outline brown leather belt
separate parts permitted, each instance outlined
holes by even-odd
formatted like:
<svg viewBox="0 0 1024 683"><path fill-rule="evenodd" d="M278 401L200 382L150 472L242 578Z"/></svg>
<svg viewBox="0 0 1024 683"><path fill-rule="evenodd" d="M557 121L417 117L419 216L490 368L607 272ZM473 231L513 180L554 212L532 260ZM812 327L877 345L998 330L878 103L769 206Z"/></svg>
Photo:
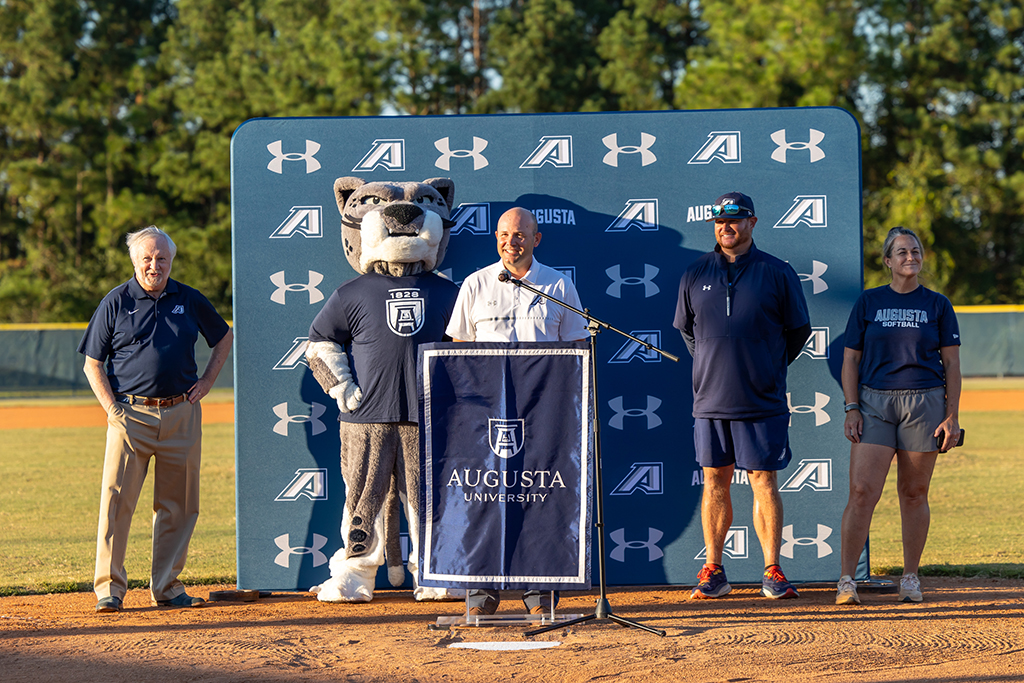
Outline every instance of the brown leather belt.
<svg viewBox="0 0 1024 683"><path fill-rule="evenodd" d="M133 405L138 404L149 407L157 407L164 408L176 405L186 399L186 395L183 394L168 398L153 398L133 395L119 394L115 394L116 401Z"/></svg>

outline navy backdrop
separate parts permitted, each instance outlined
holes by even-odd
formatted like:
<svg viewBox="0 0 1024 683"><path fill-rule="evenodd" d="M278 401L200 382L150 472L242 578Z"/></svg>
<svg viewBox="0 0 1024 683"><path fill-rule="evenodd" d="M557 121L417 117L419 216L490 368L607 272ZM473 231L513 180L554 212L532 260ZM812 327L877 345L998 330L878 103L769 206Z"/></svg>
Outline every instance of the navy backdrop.
<svg viewBox="0 0 1024 683"><path fill-rule="evenodd" d="M301 359L309 324L334 288L354 275L342 253L339 216L331 187L336 177L358 176L368 180L420 180L443 175L456 181L456 209L448 255L439 270L456 281L497 259L493 233L500 214L513 205L535 211L543 237L536 258L569 274L592 314L682 357L681 363L669 362L612 333L600 334L597 344L599 404L602 426L609 584L691 584L705 555L699 516L701 475L693 460L690 360L680 335L671 327L680 274L697 255L714 247L709 205L725 191L740 190L752 196L760 219L753 235L758 247L790 262L804 283L814 332L801 357L789 368L794 462L779 476L785 508L783 566L792 581L834 580L838 570L839 524L848 486L848 445L841 433L843 399L838 380L846 318L862 286L860 134L854 117L837 108L486 116L256 119L237 128L231 145L235 348L238 585L243 589L305 589L329 577L327 560L339 546L344 493L338 461L337 406L319 387ZM733 488L735 513L725 559L732 582L758 581L764 564L751 520L751 489L741 471Z"/></svg>

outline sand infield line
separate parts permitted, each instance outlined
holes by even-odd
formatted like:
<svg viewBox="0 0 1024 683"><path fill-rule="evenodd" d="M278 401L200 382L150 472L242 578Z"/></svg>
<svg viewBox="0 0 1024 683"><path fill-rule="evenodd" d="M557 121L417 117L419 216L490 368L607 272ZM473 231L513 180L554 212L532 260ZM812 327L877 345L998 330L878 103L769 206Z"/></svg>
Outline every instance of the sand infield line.
<svg viewBox="0 0 1024 683"><path fill-rule="evenodd" d="M28 428L65 427L97 427L106 425L106 414L97 404L67 406L20 406L0 409L0 430ZM964 391L961 400L961 412L1018 411L1024 411L1024 391L1012 390L990 390L986 391ZM233 423L234 419L234 402L207 403L203 402L203 424Z"/></svg>

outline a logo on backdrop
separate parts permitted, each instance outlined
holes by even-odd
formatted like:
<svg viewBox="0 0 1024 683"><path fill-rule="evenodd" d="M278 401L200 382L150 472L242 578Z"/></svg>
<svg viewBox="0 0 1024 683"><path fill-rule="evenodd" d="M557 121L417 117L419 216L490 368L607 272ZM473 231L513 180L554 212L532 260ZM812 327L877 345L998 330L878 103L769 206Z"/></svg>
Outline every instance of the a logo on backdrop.
<svg viewBox="0 0 1024 683"><path fill-rule="evenodd" d="M358 172L369 172L381 167L388 171L405 171L405 139L376 139L369 151L352 170Z"/></svg>
<svg viewBox="0 0 1024 683"><path fill-rule="evenodd" d="M521 165L520 169L537 169L548 163L557 168L569 168L573 167L572 135L564 136L541 136L539 145Z"/></svg>
<svg viewBox="0 0 1024 683"><path fill-rule="evenodd" d="M418 288L398 288L388 290L389 298L386 302L387 322L392 332L399 336L409 337L414 335L423 327L425 302Z"/></svg>
<svg viewBox="0 0 1024 683"><path fill-rule="evenodd" d="M664 493L663 478L663 462L645 462L643 463L633 463L629 471L626 475L612 491L610 495L629 495L638 491L651 495L659 495Z"/></svg>
<svg viewBox="0 0 1024 683"><path fill-rule="evenodd" d="M825 139L825 134L815 129L809 129L809 142L796 141L788 143L786 128L773 132L770 137L777 147L771 154L772 159L781 163L787 163L787 154L789 150L809 150L810 162L814 163L826 157L825 153L817 146Z"/></svg>
<svg viewBox="0 0 1024 683"><path fill-rule="evenodd" d="M655 396L646 395L646 408L639 408L623 409L623 396L616 397L607 402L615 414L609 419L609 426L622 431L625 417L645 418L648 430L658 427L662 424L662 420L655 412L663 402Z"/></svg>
<svg viewBox="0 0 1024 683"><path fill-rule="evenodd" d="M660 289L654 280L660 269L650 264L644 264L644 276L621 277L621 265L617 264L606 269L606 275L613 281L606 289L606 294L615 298L621 298L621 291L623 286L631 286L642 285L644 289L644 297L648 298L659 293Z"/></svg>
<svg viewBox="0 0 1024 683"><path fill-rule="evenodd" d="M563 224L570 225L576 225L576 221L574 211L570 209L546 208L538 208L536 209L529 209L534 215L539 225Z"/></svg>
<svg viewBox="0 0 1024 683"><path fill-rule="evenodd" d="M828 395L818 392L814 392L815 400L813 406L805 405L793 405L791 397L791 392L787 392L787 401L791 413L790 422L790 426L792 423L792 414L814 414L815 426L818 427L830 422L830 417L823 408L831 401Z"/></svg>
<svg viewBox="0 0 1024 683"><path fill-rule="evenodd" d="M489 443L492 452L500 458L507 459L517 454L523 446L525 438L525 419L508 419L488 418L488 425Z"/></svg>
<svg viewBox="0 0 1024 683"><path fill-rule="evenodd" d="M798 273L799 279L803 282L812 282L812 294L816 295L828 290L828 285L822 277L828 269L828 265L822 262L816 260L812 260L812 272L808 274Z"/></svg>
<svg viewBox="0 0 1024 683"><path fill-rule="evenodd" d="M324 295L317 287L324 279L323 275L314 271L308 271L308 283L287 283L285 277L285 271L282 270L270 275L270 280L277 288L269 298L274 302L285 306L287 292L307 292L310 305L318 302L324 299Z"/></svg>
<svg viewBox="0 0 1024 683"><path fill-rule="evenodd" d="M813 359L828 359L830 338L828 327L813 327L809 338L805 344L798 357L805 355Z"/></svg>
<svg viewBox="0 0 1024 683"><path fill-rule="evenodd" d="M627 541L625 535L625 529L621 528L613 531L609 534L610 540L617 545L609 554L610 559L620 562L625 562L625 550L646 550L649 563L663 558L664 553L657 544L665 534L660 530L649 527L647 540L642 540Z"/></svg>
<svg viewBox="0 0 1024 683"><path fill-rule="evenodd" d="M792 206L779 220L773 227L778 228L794 228L801 223L812 228L827 228L827 195L799 195L794 198Z"/></svg>
<svg viewBox="0 0 1024 683"><path fill-rule="evenodd" d="M487 140L474 136L472 149L468 150L463 149L451 150L450 145L450 139L446 137L435 141L434 145L442 154L435 162L435 166L444 170L450 170L451 158L465 158L469 157L473 159L473 170L479 170L489 165L489 161L481 154L489 144Z"/></svg>
<svg viewBox="0 0 1024 683"><path fill-rule="evenodd" d="M311 405L311 415L290 415L288 411L288 403L284 402L273 406L273 412L279 419L275 424L273 428L274 433L284 436L288 436L288 425L294 423L302 424L307 422L311 424L312 431L312 435L315 436L326 431L326 427L323 422L319 419L326 411L326 407L322 404L314 402Z"/></svg>
<svg viewBox="0 0 1024 683"><path fill-rule="evenodd" d="M628 363L635 358L639 359L645 363L661 362L661 354L631 339L627 339L625 343L620 347L608 362L613 363ZM660 330L633 330L629 334L655 347L661 347Z"/></svg>
<svg viewBox="0 0 1024 683"><path fill-rule="evenodd" d="M273 367L274 370L291 370L301 366L308 366L305 357L305 352L308 345L308 337L295 337L291 347Z"/></svg>
<svg viewBox="0 0 1024 683"><path fill-rule="evenodd" d="M832 459L802 459L796 470L778 490L785 492L795 492L810 487L813 491L826 492L832 490Z"/></svg>
<svg viewBox="0 0 1024 683"><path fill-rule="evenodd" d="M321 147L319 143L306 139L305 144L305 153L299 153L295 152L287 153L282 152L283 140L277 140L267 145L267 150L275 157L267 164L267 169L278 174L283 174L283 162L288 161L304 161L307 175L321 169L321 163L314 157Z"/></svg>
<svg viewBox="0 0 1024 683"><path fill-rule="evenodd" d="M322 228L322 206L292 206L288 216L274 231L269 237L273 239L283 239L290 238L298 234L308 238L319 238L323 237Z"/></svg>
<svg viewBox="0 0 1024 683"><path fill-rule="evenodd" d="M605 232L625 232L634 227L642 231L657 231L659 227L659 220L658 199L627 199L625 207L611 224L606 228Z"/></svg>
<svg viewBox="0 0 1024 683"><path fill-rule="evenodd" d="M477 204L460 204L452 214L451 219L455 224L450 230L450 235L455 235L464 232L475 234L486 234L490 233L489 203L479 203Z"/></svg>
<svg viewBox="0 0 1024 683"><path fill-rule="evenodd" d="M576 271L575 266L552 266L552 269L557 271L575 285L576 283Z"/></svg>
<svg viewBox="0 0 1024 683"><path fill-rule="evenodd" d="M706 205L689 206L687 212L687 222L705 222L712 219L712 205L708 204Z"/></svg>
<svg viewBox="0 0 1024 683"><path fill-rule="evenodd" d="M610 150L603 158L603 163L613 167L618 167L619 163L618 158L620 154L640 154L642 166L647 166L656 162L657 157L650 149L656 141L656 136L641 132L641 142L640 146L619 146L617 133L613 133L602 138L603 145Z"/></svg>
<svg viewBox="0 0 1024 683"><path fill-rule="evenodd" d="M733 472L731 483L738 485L749 485L749 477L746 470L736 468ZM705 482L703 469L694 469L691 482L691 486L702 486Z"/></svg>
<svg viewBox="0 0 1024 683"><path fill-rule="evenodd" d="M729 527L723 546L723 555L732 559L747 559L749 554L749 531L747 527L741 526ZM707 556L707 550L706 546L693 558L696 560L705 560Z"/></svg>
<svg viewBox="0 0 1024 683"><path fill-rule="evenodd" d="M740 131L716 131L708 134L708 139L698 151L687 163L692 164L707 164L716 159L727 164L741 164Z"/></svg>
<svg viewBox="0 0 1024 683"><path fill-rule="evenodd" d="M832 533L832 528L821 524L817 524L817 537L794 537L793 524L782 527L782 544L780 550L781 555L789 559L793 559L795 546L815 546L818 559L826 557L834 551L826 541Z"/></svg>
<svg viewBox="0 0 1024 683"><path fill-rule="evenodd" d="M294 547L290 545L290 536L287 532L275 538L274 543L280 550L273 563L286 568L290 566L290 559L292 555L312 555L314 568L327 563L328 559L321 549L326 545L328 539L324 536L315 533L312 535L313 545L309 547L298 546Z"/></svg>
<svg viewBox="0 0 1024 683"><path fill-rule="evenodd" d="M301 496L313 501L322 500L328 500L327 479L327 470L323 468L302 468L296 470L295 475L291 481L278 495L274 501L297 501Z"/></svg>

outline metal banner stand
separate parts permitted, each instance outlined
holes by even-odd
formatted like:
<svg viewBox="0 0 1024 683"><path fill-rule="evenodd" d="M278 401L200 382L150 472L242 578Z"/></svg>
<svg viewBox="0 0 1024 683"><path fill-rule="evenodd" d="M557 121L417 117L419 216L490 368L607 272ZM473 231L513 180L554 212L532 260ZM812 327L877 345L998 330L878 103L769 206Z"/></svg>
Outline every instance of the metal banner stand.
<svg viewBox="0 0 1024 683"><path fill-rule="evenodd" d="M507 270L498 275L499 280L527 290L580 315L587 320L590 337L590 361L593 390L593 422L595 457L595 494L597 501L595 526L598 532L599 577L600 594L594 614L571 617L565 614L566 620L548 624L542 623L542 627L524 632L529 637L560 628L597 619L608 619L624 627L637 628L662 637L666 635L665 630L656 629L616 615L612 611L607 596L605 569L605 545L600 423L597 386L596 349L596 336L602 328L611 330L677 363L679 358L608 324L590 315L589 309L579 310L513 277ZM556 617L552 608L551 620Z"/></svg>

